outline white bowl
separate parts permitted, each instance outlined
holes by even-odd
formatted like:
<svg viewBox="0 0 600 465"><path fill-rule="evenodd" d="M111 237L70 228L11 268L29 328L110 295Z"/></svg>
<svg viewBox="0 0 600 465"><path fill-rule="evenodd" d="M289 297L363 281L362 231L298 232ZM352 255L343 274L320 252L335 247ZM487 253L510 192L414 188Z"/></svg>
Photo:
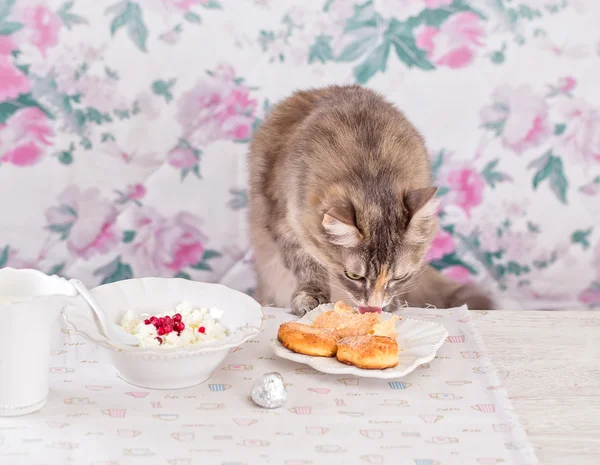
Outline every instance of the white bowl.
<svg viewBox="0 0 600 465"><path fill-rule="evenodd" d="M177 278L142 278L121 281L93 288L90 292L112 321L118 324L127 310L131 309L136 313L160 313L171 310L184 301L190 303L194 308L205 307L216 307L224 312L220 321L229 331L230 335L225 339L195 346L171 349L145 348L124 345L107 339L103 334L93 312L80 296L65 307L64 316L68 329L107 350L111 360L122 379L131 384L150 389L176 389L189 387L206 381L225 358L231 348L241 345L261 331L263 322L262 306L249 296L221 285L196 282Z"/></svg>

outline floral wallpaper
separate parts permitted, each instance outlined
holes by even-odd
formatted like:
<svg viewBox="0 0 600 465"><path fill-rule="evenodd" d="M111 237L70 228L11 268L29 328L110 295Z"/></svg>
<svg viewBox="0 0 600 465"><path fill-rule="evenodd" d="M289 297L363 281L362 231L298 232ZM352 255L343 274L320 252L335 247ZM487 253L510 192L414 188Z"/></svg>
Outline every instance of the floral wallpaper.
<svg viewBox="0 0 600 465"><path fill-rule="evenodd" d="M272 103L300 88L359 83L381 92L401 108L426 137L441 201L441 228L427 259L452 279L477 282L495 294L504 308L540 309L598 307L600 300L600 31L590 18L600 17L600 3L592 0L321 0L306 2L287 0L106 0L86 1L0 0L0 266L29 267L82 279L90 286L136 276L154 275L220 282L251 294L254 282L246 222L246 145Z"/></svg>

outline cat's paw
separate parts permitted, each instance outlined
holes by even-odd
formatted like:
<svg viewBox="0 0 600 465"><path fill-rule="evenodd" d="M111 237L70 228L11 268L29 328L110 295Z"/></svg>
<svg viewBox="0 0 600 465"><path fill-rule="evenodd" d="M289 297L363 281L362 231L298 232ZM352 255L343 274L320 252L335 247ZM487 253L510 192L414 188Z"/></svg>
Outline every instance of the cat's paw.
<svg viewBox="0 0 600 465"><path fill-rule="evenodd" d="M324 294L319 293L315 294L309 293L305 291L299 291L293 296L292 303L292 313L299 316L303 316L308 312L320 305L328 302L328 297Z"/></svg>

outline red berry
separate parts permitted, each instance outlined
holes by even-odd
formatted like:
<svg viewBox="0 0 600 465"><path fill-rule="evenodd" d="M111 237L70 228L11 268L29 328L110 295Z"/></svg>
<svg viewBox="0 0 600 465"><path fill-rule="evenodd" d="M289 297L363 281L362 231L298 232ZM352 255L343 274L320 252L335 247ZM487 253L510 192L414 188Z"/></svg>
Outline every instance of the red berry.
<svg viewBox="0 0 600 465"><path fill-rule="evenodd" d="M172 332L173 330L173 326L170 324L165 324L163 327L166 334L168 334Z"/></svg>
<svg viewBox="0 0 600 465"><path fill-rule="evenodd" d="M157 321L158 323L158 318L154 316L152 316L149 320L151 324L156 325Z"/></svg>
<svg viewBox="0 0 600 465"><path fill-rule="evenodd" d="M181 332L178 331L177 334L177 336L181 337L179 336L181 336Z"/></svg>
<svg viewBox="0 0 600 465"><path fill-rule="evenodd" d="M157 334L160 336L164 335L166 332L164 327L159 327L157 330Z"/></svg>
<svg viewBox="0 0 600 465"><path fill-rule="evenodd" d="M198 332L202 333L203 334L204 334L206 330L204 326L203 328L202 326L198 328Z"/></svg>
<svg viewBox="0 0 600 465"><path fill-rule="evenodd" d="M159 344L161 344L162 346L163 341L161 337L157 337L154 339L158 340Z"/></svg>
<svg viewBox="0 0 600 465"><path fill-rule="evenodd" d="M179 332L183 331L185 328L185 324L181 321L176 321L174 325L174 329Z"/></svg>
<svg viewBox="0 0 600 465"><path fill-rule="evenodd" d="M173 316L173 321L178 322L182 321L182 317L181 314L178 313Z"/></svg>
<svg viewBox="0 0 600 465"><path fill-rule="evenodd" d="M152 324L151 323L150 319L145 319L144 322L145 326L146 325Z"/></svg>

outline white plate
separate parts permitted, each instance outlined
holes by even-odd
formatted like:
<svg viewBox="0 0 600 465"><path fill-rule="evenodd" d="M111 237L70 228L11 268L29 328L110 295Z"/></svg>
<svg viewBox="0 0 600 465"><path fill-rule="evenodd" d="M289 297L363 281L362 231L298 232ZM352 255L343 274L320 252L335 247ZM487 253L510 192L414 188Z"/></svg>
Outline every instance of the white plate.
<svg viewBox="0 0 600 465"><path fill-rule="evenodd" d="M395 367L382 370L367 370L344 364L340 362L334 357L318 357L298 354L286 348L275 338L271 339L271 343L276 355L282 358L305 364L321 372L331 374L348 374L363 377L385 379L395 379L405 376L422 364L432 360L448 335L447 331L441 324L430 321L425 321L401 316L395 326L398 335L397 340L400 349L399 364ZM333 309L334 304L325 304L314 309L298 321L305 324L312 325L316 317L320 314ZM392 314L383 311L381 320L387 320L391 318Z"/></svg>

